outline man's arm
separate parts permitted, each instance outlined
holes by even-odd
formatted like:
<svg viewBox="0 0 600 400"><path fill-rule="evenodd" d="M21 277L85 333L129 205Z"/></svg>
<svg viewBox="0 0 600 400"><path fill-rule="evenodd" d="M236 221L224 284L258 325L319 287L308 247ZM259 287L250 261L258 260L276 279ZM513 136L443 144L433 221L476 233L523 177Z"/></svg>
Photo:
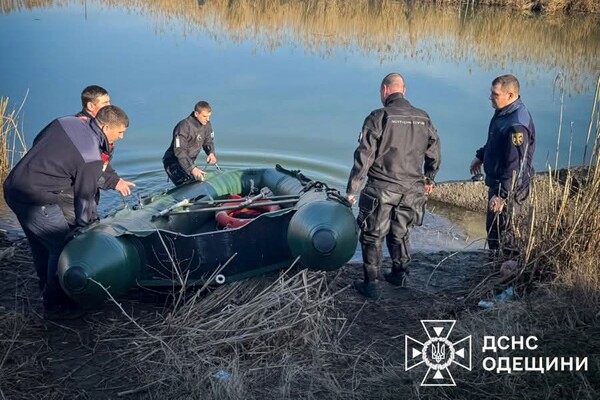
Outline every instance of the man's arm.
<svg viewBox="0 0 600 400"><path fill-rule="evenodd" d="M425 153L424 172L425 177L429 179L430 181L434 181L436 175L439 170L441 163L441 147L439 137L435 128L432 123L429 129L428 147Z"/></svg>
<svg viewBox="0 0 600 400"><path fill-rule="evenodd" d="M97 183L101 174L102 162L100 160L87 163L82 165L76 172L73 187L75 215L75 222L77 226L87 226L98 219L95 197L98 187Z"/></svg>
<svg viewBox="0 0 600 400"><path fill-rule="evenodd" d="M98 183L99 188L105 190L114 190L117 184L121 178L120 177L110 164L107 164L105 170L103 171Z"/></svg>
<svg viewBox="0 0 600 400"><path fill-rule="evenodd" d="M190 142L195 139L190 131L190 129L187 124L183 123L179 123L175 128L173 134L173 141L174 139L173 147L174 153L180 165L184 171L190 175L192 175L192 171L195 167L193 161L190 157L187 150Z"/></svg>
<svg viewBox="0 0 600 400"><path fill-rule="evenodd" d="M354 153L354 163L350 173L346 191L350 201L350 196L354 197L360 191L362 182L367 175L369 169L374 161L379 142L382 132L380 120L380 116L374 112L369 115L365 120L358 140L359 144Z"/></svg>
<svg viewBox="0 0 600 400"><path fill-rule="evenodd" d="M514 125L508 131L505 138L504 155L504 163L505 167L503 173L500 178L501 190L499 195L504 198L508 197L508 194L517 190L521 185L527 162L526 156L528 152L528 147L530 140L530 134L528 129L521 125Z"/></svg>
<svg viewBox="0 0 600 400"><path fill-rule="evenodd" d="M214 132L212 128L212 126L210 122L208 122L206 128L209 133L208 133L204 142L203 143L203 149L208 157L213 153L213 157L215 152L214 139Z"/></svg>
<svg viewBox="0 0 600 400"><path fill-rule="evenodd" d="M480 148L476 151L476 155L470 165L470 172L473 176L481 174L481 167L483 163L485 150L485 144L484 146Z"/></svg>

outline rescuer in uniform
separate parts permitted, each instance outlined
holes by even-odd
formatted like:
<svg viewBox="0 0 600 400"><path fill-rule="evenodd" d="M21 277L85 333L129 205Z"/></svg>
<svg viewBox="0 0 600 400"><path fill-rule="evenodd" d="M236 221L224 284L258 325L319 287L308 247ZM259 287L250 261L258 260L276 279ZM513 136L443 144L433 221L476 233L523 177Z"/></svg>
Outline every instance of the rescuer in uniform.
<svg viewBox="0 0 600 400"><path fill-rule="evenodd" d="M73 206L75 217L75 226L80 227L87 226L98 219L95 197L98 187L98 181L105 165L101 154L107 151L110 145L122 137L129 124L128 117L122 109L111 105L101 108L95 118L89 119L72 116L55 119L38 134L32 147L12 170L4 183L4 195L7 203L15 214L30 244L34 264L42 292L44 308L48 312L56 311L69 302L59 284L57 274L58 259L71 228L59 203L59 198L62 193L70 191L73 195Z"/></svg>
<svg viewBox="0 0 600 400"><path fill-rule="evenodd" d="M379 285L378 280L383 254L383 242L385 238L392 261L392 271L383 276L391 285L402 286L409 272L409 229L413 226L422 224L427 196L432 192L435 175L439 169L441 160L439 138L430 118L426 112L412 106L404 97L406 91L403 77L397 73L391 73L384 78L380 87L380 98L384 107L373 111L365 120L359 138L359 144L354 154L354 164L349 177L347 188L347 199L354 204L360 191L358 223L361 230L360 238L363 260L364 280L354 282L356 289L366 297L379 298ZM368 181L361 192L362 183L366 177Z"/></svg>
<svg viewBox="0 0 600 400"><path fill-rule="evenodd" d="M212 110L210 105L205 101L199 101L195 106L193 112L187 117L179 122L174 128L171 143L163 157L163 164L166 172L170 180L177 186L196 180L201 182L204 178L205 172L193 164L202 149L206 152L208 164L216 164L217 160L214 147L214 133L210 121Z"/></svg>

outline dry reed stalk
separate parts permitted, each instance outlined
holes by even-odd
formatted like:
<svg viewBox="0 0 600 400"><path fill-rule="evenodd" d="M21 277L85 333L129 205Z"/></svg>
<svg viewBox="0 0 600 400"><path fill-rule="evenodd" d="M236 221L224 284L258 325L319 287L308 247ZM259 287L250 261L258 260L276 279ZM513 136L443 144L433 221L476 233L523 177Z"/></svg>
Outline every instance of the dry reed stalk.
<svg viewBox="0 0 600 400"><path fill-rule="evenodd" d="M265 378L272 387L279 387L285 397L298 390L298 382L319 376L320 384L330 390L340 390L340 373L325 373L329 364L352 359L356 369L350 372L361 382L372 372L373 363L381 364L382 360L364 348L361 354L350 354L339 349L340 332L346 321L335 309L335 298L338 294L329 291L325 274L303 270L292 275L282 273L279 278L269 284L262 280L232 283L201 295L195 293L167 318L156 316L147 321L134 324L143 325L145 334L140 335L137 328L133 330L124 325L111 330L110 334L98 340L110 343L118 342L128 348L121 355L130 359L130 365L145 376L138 388L150 387L160 382L152 391L170 397L182 392L197 395L221 396L231 399L252 387L256 394L264 391ZM175 353L171 355L157 350L157 340L167 345ZM231 374L224 382L212 376L220 369Z"/></svg>
<svg viewBox="0 0 600 400"><path fill-rule="evenodd" d="M23 106L27 96L27 94L19 109L8 112L8 98L0 98L0 176L8 173L12 167L25 153L27 149L24 138L19 127L19 114Z"/></svg>

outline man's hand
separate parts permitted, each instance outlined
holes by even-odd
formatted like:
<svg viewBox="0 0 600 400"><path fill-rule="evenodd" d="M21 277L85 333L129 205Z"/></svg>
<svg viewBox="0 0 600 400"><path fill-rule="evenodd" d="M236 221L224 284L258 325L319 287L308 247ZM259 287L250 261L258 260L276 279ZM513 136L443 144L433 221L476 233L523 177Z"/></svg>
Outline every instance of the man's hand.
<svg viewBox="0 0 600 400"><path fill-rule="evenodd" d="M136 187L135 183L123 180L121 177L115 187L115 190L119 192L123 197L131 195L131 187Z"/></svg>
<svg viewBox="0 0 600 400"><path fill-rule="evenodd" d="M470 166L470 172L472 176L476 175L481 174L481 167L483 163L481 160L476 157L475 157L471 163Z"/></svg>
<svg viewBox="0 0 600 400"><path fill-rule="evenodd" d="M197 167L194 167L193 171L192 169L192 175L196 181L203 181L206 173L198 168Z"/></svg>
<svg viewBox="0 0 600 400"><path fill-rule="evenodd" d="M212 165L217 163L217 159L214 153L210 153L207 158L207 163L208 163Z"/></svg>
<svg viewBox="0 0 600 400"><path fill-rule="evenodd" d="M490 200L488 206L489 206L489 210L497 214L501 213L503 209L506 204L505 200L500 197L495 195Z"/></svg>
<svg viewBox="0 0 600 400"><path fill-rule="evenodd" d="M428 185L427 182L424 186L424 193L426 196L430 195L433 191L433 183L429 183Z"/></svg>
<svg viewBox="0 0 600 400"><path fill-rule="evenodd" d="M355 195L348 194L346 197L349 202L353 205L356 203L356 199Z"/></svg>

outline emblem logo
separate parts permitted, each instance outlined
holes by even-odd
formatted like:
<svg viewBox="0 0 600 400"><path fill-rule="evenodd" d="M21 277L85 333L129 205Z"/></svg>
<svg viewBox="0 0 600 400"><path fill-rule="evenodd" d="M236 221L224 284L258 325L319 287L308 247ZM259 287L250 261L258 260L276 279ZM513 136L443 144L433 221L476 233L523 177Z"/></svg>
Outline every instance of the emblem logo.
<svg viewBox="0 0 600 400"><path fill-rule="evenodd" d="M521 146L523 143L523 134L522 132L512 133L512 143L516 146Z"/></svg>
<svg viewBox="0 0 600 400"><path fill-rule="evenodd" d="M455 382L450 372L449 367L455 365L471 371L471 337L470 335L454 343L448 339L456 322L455 320L422 320L421 323L429 339L423 343L409 336L405 336L405 370L407 371L424 363L428 368L420 386L456 386Z"/></svg>

